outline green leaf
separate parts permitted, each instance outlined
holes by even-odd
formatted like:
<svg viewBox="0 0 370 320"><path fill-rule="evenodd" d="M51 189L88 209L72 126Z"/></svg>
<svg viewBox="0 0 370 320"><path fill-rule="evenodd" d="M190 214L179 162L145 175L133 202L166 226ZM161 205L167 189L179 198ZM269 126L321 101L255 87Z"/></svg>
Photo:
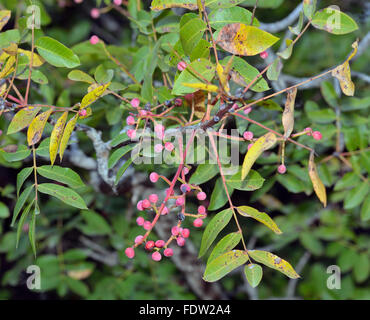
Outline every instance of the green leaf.
<svg viewBox="0 0 370 320"><path fill-rule="evenodd" d="M18 198L13 211L13 216L11 224L13 227L16 220L19 213L23 207L25 203L29 197L32 191L33 191L34 185L30 185L32 186L27 187L21 194L19 198Z"/></svg>
<svg viewBox="0 0 370 320"><path fill-rule="evenodd" d="M35 258L36 256L36 245L35 236L36 218L36 208L32 213L31 222L30 220L29 229L29 238L31 246L34 256Z"/></svg>
<svg viewBox="0 0 370 320"><path fill-rule="evenodd" d="M241 207L237 207L237 209L240 215L253 218L265 225L277 234L281 234L282 232L276 224L266 213L262 212L259 211L251 207L247 206L239 206Z"/></svg>
<svg viewBox="0 0 370 320"><path fill-rule="evenodd" d="M86 205L83 199L74 191L66 187L55 184L49 183L45 183L38 185L38 190L42 193L50 195L57 198L63 202L74 207L81 209L87 209Z"/></svg>
<svg viewBox="0 0 370 320"><path fill-rule="evenodd" d="M183 83L195 83L204 82L203 77L208 81L212 80L215 74L215 66L205 59L194 60L184 71L183 70L176 80L173 87L172 94L177 95L183 95L187 93L192 93L198 90L197 89L184 86L183 87ZM190 70L195 70L197 74L193 73L194 72ZM200 78L199 74L202 76Z"/></svg>
<svg viewBox="0 0 370 320"><path fill-rule="evenodd" d="M355 279L357 283L361 283L367 280L370 274L370 260L368 254L364 253L358 254L353 272L354 274Z"/></svg>
<svg viewBox="0 0 370 320"><path fill-rule="evenodd" d="M201 39L198 43L193 49L190 55L190 61L193 61L200 58L206 59L209 57L210 51L209 49L213 46L209 43L209 42L203 39Z"/></svg>
<svg viewBox="0 0 370 320"><path fill-rule="evenodd" d="M279 271L286 275L287 276L292 279L296 279L301 277L295 272L295 271L291 265L286 261L275 255L269 252L260 250L248 250L248 253L250 257L251 257L258 262L259 262L269 267Z"/></svg>
<svg viewBox="0 0 370 320"><path fill-rule="evenodd" d="M367 196L362 206L361 211L361 220L366 222L370 220L370 196Z"/></svg>
<svg viewBox="0 0 370 320"><path fill-rule="evenodd" d="M204 183L210 180L218 174L219 172L218 166L215 164L210 164L207 163L203 164L199 164L196 170L195 171L192 175L189 181L190 184L195 184L199 185Z"/></svg>
<svg viewBox="0 0 370 320"><path fill-rule="evenodd" d="M319 256L323 254L324 252L324 248L320 240L315 237L310 231L308 231L300 234L300 240L303 246L309 251L315 255Z"/></svg>
<svg viewBox="0 0 370 320"><path fill-rule="evenodd" d="M86 221L87 225L81 226L82 231L87 234L90 235L106 235L111 233L111 229L110 227L104 218L98 214L92 211L89 211L85 210L87 211L82 211L81 214L85 221Z"/></svg>
<svg viewBox="0 0 370 320"><path fill-rule="evenodd" d="M41 37L36 40L35 45L37 49L39 54L49 63L57 67L63 67L72 68L76 67L80 65L80 61L77 55L73 53L73 51L54 39L49 37Z"/></svg>
<svg viewBox="0 0 370 320"><path fill-rule="evenodd" d="M220 9L212 11L209 15L209 22L211 27L216 29L220 29L228 24L235 23L241 23L250 24L251 19L253 14L247 9L240 7L236 6L225 9ZM259 26L258 20L255 17L252 25Z"/></svg>
<svg viewBox="0 0 370 320"><path fill-rule="evenodd" d="M25 222L29 212L31 208L34 203L34 199L33 201L29 203L29 204L22 213L20 218L18 222L17 229L16 246L16 248L18 248L19 240L22 232L23 226Z"/></svg>
<svg viewBox="0 0 370 320"><path fill-rule="evenodd" d="M289 26L289 29L293 34L298 35L299 35L302 29L303 25L303 14L301 11L299 18L299 20L296 26L294 27Z"/></svg>
<svg viewBox="0 0 370 320"><path fill-rule="evenodd" d="M104 84L110 82L113 78L114 74L114 70L112 69L106 69L103 64L102 64L98 66L95 71L94 76L97 83Z"/></svg>
<svg viewBox="0 0 370 320"><path fill-rule="evenodd" d="M112 140L110 144L112 147L116 147L118 145L124 142L129 141L132 139L128 137L127 132L123 132L115 136Z"/></svg>
<svg viewBox="0 0 370 320"><path fill-rule="evenodd" d="M78 174L76 172L69 168L64 168L59 166L55 166L45 165L37 168L37 172L42 176L49 179L54 180L67 185L71 187L72 188L77 188L84 187L85 185Z"/></svg>
<svg viewBox="0 0 370 320"><path fill-rule="evenodd" d="M0 202L0 218L5 218L9 217L10 213L9 214L9 210L8 208L4 203Z"/></svg>
<svg viewBox="0 0 370 320"><path fill-rule="evenodd" d="M216 258L225 253L233 249L240 242L241 238L241 234L239 232L235 232L227 235L220 240L214 248L211 253L207 261L207 265L209 263Z"/></svg>
<svg viewBox="0 0 370 320"><path fill-rule="evenodd" d="M217 236L222 230L229 222L233 214L232 210L230 208L222 211L215 215L208 224L204 232L202 237L199 255L199 257L203 256L206 252Z"/></svg>
<svg viewBox="0 0 370 320"><path fill-rule="evenodd" d="M278 56L274 61L273 63L268 69L266 74L268 79L272 81L276 81L279 77L281 71L283 67L280 56L279 58Z"/></svg>
<svg viewBox="0 0 370 320"><path fill-rule="evenodd" d="M221 177L219 178L218 178L215 184L215 186L210 199L210 203L208 207L209 210L216 210L220 208L225 205L225 204L228 200ZM233 193L234 189L230 186L228 186L228 191L230 195Z"/></svg>
<svg viewBox="0 0 370 320"><path fill-rule="evenodd" d="M180 40L185 53L189 56L194 48L202 38L207 26L205 22L199 18L198 17L190 20L181 26L180 31ZM186 15L184 15L181 20L186 19L187 19Z"/></svg>
<svg viewBox="0 0 370 320"><path fill-rule="evenodd" d="M128 168L132 163L134 159L132 158L131 158L126 161L125 162L120 168L117 173L115 183L116 186L118 184L122 176Z"/></svg>
<svg viewBox="0 0 370 320"><path fill-rule="evenodd" d="M344 201L344 208L346 209L350 209L354 208L358 206L363 202L365 198L369 193L369 183L366 181L364 181L348 192L348 193Z"/></svg>
<svg viewBox="0 0 370 320"><path fill-rule="evenodd" d="M314 16L312 21L312 25L318 29L325 30L330 33L334 34L339 35L350 33L358 29L358 25L351 17L335 8L328 7L317 12Z"/></svg>
<svg viewBox="0 0 370 320"><path fill-rule="evenodd" d="M70 80L84 82L91 84L95 82L93 78L91 76L84 72L80 70L73 70L68 73L68 77Z"/></svg>
<svg viewBox="0 0 370 320"><path fill-rule="evenodd" d="M67 276L63 278L65 279L67 284L71 291L78 295L82 297L87 297L89 294L89 289L87 285L83 282L79 280L78 280Z"/></svg>
<svg viewBox="0 0 370 320"><path fill-rule="evenodd" d="M265 180L258 172L254 170L250 170L250 171L247 176L244 180L241 180L241 171L240 169L237 173L230 178L226 178L226 181L227 185L233 188L238 190L249 191L253 191L258 189L261 188Z"/></svg>
<svg viewBox="0 0 370 320"><path fill-rule="evenodd" d="M334 87L332 83L328 81L324 81L321 85L321 92L325 100L330 106L334 108L338 106L338 100L337 102L338 97L335 91Z"/></svg>
<svg viewBox="0 0 370 320"><path fill-rule="evenodd" d="M7 134L11 134L19 131L27 127L32 121L41 108L39 107L26 107L17 112L13 118L8 128Z"/></svg>
<svg viewBox="0 0 370 320"><path fill-rule="evenodd" d="M274 9L278 7L282 4L284 0L259 0L258 3L258 8L269 8ZM255 0L244 0L243 3L243 5L253 7L255 6L256 2Z"/></svg>
<svg viewBox="0 0 370 320"><path fill-rule="evenodd" d="M0 149L0 151L5 160L9 162L13 162L22 160L26 158L31 154L31 150L24 145L19 145L17 151L13 152L7 152L2 149Z"/></svg>
<svg viewBox="0 0 370 320"><path fill-rule="evenodd" d="M6 48L10 46L13 43L19 43L20 39L20 35L19 30L15 29L11 29L13 30L8 30L0 33L0 49Z"/></svg>
<svg viewBox="0 0 370 320"><path fill-rule="evenodd" d="M263 271L261 266L257 264L249 264L245 266L244 271L246 278L248 282L253 288L257 287L261 280L263 275Z"/></svg>
<svg viewBox="0 0 370 320"><path fill-rule="evenodd" d="M110 169L114 167L121 158L132 150L136 145L137 144L131 144L127 145L114 151L111 155L108 160L108 168Z"/></svg>
<svg viewBox="0 0 370 320"><path fill-rule="evenodd" d="M239 250L234 250L223 254L206 265L206 269L204 273L203 278L205 281L212 282L216 281L220 279L230 272L243 264L248 261L248 255L246 252Z"/></svg>
<svg viewBox="0 0 370 320"><path fill-rule="evenodd" d="M26 179L29 177L33 170L33 167L29 167L22 169L17 175L17 184L16 182L17 188L17 197L19 197L19 193L22 186Z"/></svg>
<svg viewBox="0 0 370 320"><path fill-rule="evenodd" d="M314 14L316 10L316 6L317 0L303 0L303 10L304 14L308 19L312 19Z"/></svg>
<svg viewBox="0 0 370 320"><path fill-rule="evenodd" d="M231 70L231 74L232 80L236 83L245 87L249 85L259 74L259 70L249 64L243 59L239 57L235 56L233 59ZM269 89L268 83L261 76L250 89L256 92L263 92ZM220 62L223 66L226 66L228 62L231 57L227 57Z"/></svg>

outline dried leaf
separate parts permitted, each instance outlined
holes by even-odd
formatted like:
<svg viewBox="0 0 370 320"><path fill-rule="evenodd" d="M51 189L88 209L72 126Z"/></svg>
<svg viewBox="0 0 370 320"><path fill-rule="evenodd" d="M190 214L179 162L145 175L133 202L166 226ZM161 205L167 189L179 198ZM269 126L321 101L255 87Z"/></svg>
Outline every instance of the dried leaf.
<svg viewBox="0 0 370 320"><path fill-rule="evenodd" d="M68 145L68 142L73 131L76 125L78 118L79 118L77 113L73 118L70 119L66 125L64 130L63 135L60 142L60 148L59 152L60 160L62 161L63 156L64 152Z"/></svg>
<svg viewBox="0 0 370 320"><path fill-rule="evenodd" d="M32 121L41 108L39 107L25 107L16 113L11 122L8 128L7 134L10 134L15 133L23 129L29 125Z"/></svg>
<svg viewBox="0 0 370 320"><path fill-rule="evenodd" d="M50 139L49 151L51 164L52 165L54 164L58 151L63 132L66 122L68 114L68 112L64 112L60 118L57 121L52 131Z"/></svg>
<svg viewBox="0 0 370 320"><path fill-rule="evenodd" d="M218 36L217 43L219 45L225 50L233 54L237 55L241 55L252 56L260 53L264 51L278 41L279 39L271 34L260 29L254 26L246 26L245 24L237 23L227 25L221 29Z"/></svg>
<svg viewBox="0 0 370 320"><path fill-rule="evenodd" d="M269 132L257 140L248 151L244 159L242 167L242 171L241 180L245 179L254 163L261 154L265 151L271 148L276 142L276 135L270 132Z"/></svg>
<svg viewBox="0 0 370 320"><path fill-rule="evenodd" d="M313 150L310 154L308 166L309 175L312 183L313 184L313 188L317 196L323 204L325 208L327 204L327 199L325 186L324 185L319 177L316 166L314 160L314 154Z"/></svg>
<svg viewBox="0 0 370 320"><path fill-rule="evenodd" d="M284 138L287 139L291 134L293 130L294 126L294 113L295 101L297 92L297 88L293 88L293 89L287 91L287 97L285 105L285 108L282 117L282 121L284 129Z"/></svg>
<svg viewBox="0 0 370 320"><path fill-rule="evenodd" d="M27 132L27 140L29 145L33 145L40 141L44 128L49 117L53 111L52 107L49 110L44 112L39 115L34 119L33 120L30 125Z"/></svg>

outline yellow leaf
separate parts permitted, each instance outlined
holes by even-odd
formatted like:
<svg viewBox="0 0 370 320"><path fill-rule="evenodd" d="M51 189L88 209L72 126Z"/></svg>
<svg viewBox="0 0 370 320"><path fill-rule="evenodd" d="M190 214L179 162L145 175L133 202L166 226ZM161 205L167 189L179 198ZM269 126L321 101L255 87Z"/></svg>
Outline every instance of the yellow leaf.
<svg viewBox="0 0 370 320"><path fill-rule="evenodd" d="M81 104L80 109L86 108L86 107L94 102L101 97L107 88L110 84L110 82L104 85L101 85L97 87L85 95L82 100Z"/></svg>
<svg viewBox="0 0 370 320"><path fill-rule="evenodd" d="M230 90L229 85L227 80L228 74L225 74L225 71L223 67L218 62L216 68L216 69L219 79L221 85L223 89L224 89L226 93L229 93ZM231 58L230 60L232 60Z"/></svg>
<svg viewBox="0 0 370 320"><path fill-rule="evenodd" d="M292 90L288 90L287 93L287 99L285 104L285 108L283 113L282 120L283 125L284 129L284 139L288 138L291 134L293 130L294 126L294 113L295 101L297 92L297 88L293 88Z"/></svg>
<svg viewBox="0 0 370 320"><path fill-rule="evenodd" d="M35 52L33 55L33 60L32 67L37 67L42 66L45 60L37 54ZM30 63L31 60L32 52L27 50L19 49L18 48L18 53L20 56L25 55L28 57Z"/></svg>
<svg viewBox="0 0 370 320"><path fill-rule="evenodd" d="M66 125L64 130L63 135L60 142L60 148L59 153L60 159L62 162L63 155L66 148L67 148L68 142L73 131L76 125L78 118L78 114L75 115L75 116L70 119Z"/></svg>
<svg viewBox="0 0 370 320"><path fill-rule="evenodd" d="M62 136L63 132L66 122L68 114L68 112L64 112L60 118L57 121L52 131L50 139L49 151L50 155L51 165L53 165L55 161Z"/></svg>
<svg viewBox="0 0 370 320"><path fill-rule="evenodd" d="M352 44L353 49L354 49L345 62L341 65L336 68L332 71L332 76L333 76L339 80L342 91L345 95L350 96L354 96L355 86L351 79L351 72L349 62L357 53L358 49L358 41L357 41Z"/></svg>
<svg viewBox="0 0 370 320"><path fill-rule="evenodd" d="M11 134L19 131L27 127L32 121L37 114L41 109L40 107L25 107L16 113L11 122L8 128L7 134Z"/></svg>
<svg viewBox="0 0 370 320"><path fill-rule="evenodd" d="M313 184L313 188L317 196L323 204L325 208L327 204L327 199L325 186L324 185L319 177L316 166L314 160L314 154L313 150L310 154L308 166L309 175L312 183Z"/></svg>
<svg viewBox="0 0 370 320"><path fill-rule="evenodd" d="M0 79L2 79L6 77L10 74L15 70L14 65L16 61L16 58L14 56L10 56L7 61L5 65L1 71L0 74Z"/></svg>
<svg viewBox="0 0 370 320"><path fill-rule="evenodd" d="M277 234L281 234L282 232L277 225L266 213L262 212L259 211L251 207L247 206L240 206L242 207L237 207L238 212L243 216L253 218L265 225Z"/></svg>
<svg viewBox="0 0 370 320"><path fill-rule="evenodd" d="M238 23L233 23L225 26L221 29L218 36L217 43L219 45L225 50L233 54L238 55L252 56L260 53L264 51L278 41L279 39L271 34L260 29L254 26L248 26L244 24Z"/></svg>
<svg viewBox="0 0 370 320"><path fill-rule="evenodd" d="M3 27L4 27L9 20L11 15L11 11L9 10L1 10L0 13L0 31L1 31Z"/></svg>
<svg viewBox="0 0 370 320"><path fill-rule="evenodd" d="M9 47L3 49L3 51L9 55L13 56L17 54L18 46L16 43L11 43Z"/></svg>
<svg viewBox="0 0 370 320"><path fill-rule="evenodd" d="M53 111L52 107L47 111L42 113L35 118L34 118L29 127L27 133L27 140L29 145L33 145L35 144L41 139L44 128L49 117Z"/></svg>
<svg viewBox="0 0 370 320"><path fill-rule="evenodd" d="M269 267L279 271L281 272L290 278L295 279L300 278L300 277L296 272L292 266L291 267L290 263L271 253L266 251L258 250L248 250L248 253L250 257L258 262L259 262Z"/></svg>
<svg viewBox="0 0 370 320"><path fill-rule="evenodd" d="M4 62L10 55L7 53L3 51L0 56L0 63L4 63Z"/></svg>
<svg viewBox="0 0 370 320"><path fill-rule="evenodd" d="M0 86L0 97L2 97L5 93L7 88L7 84L5 82L4 84Z"/></svg>
<svg viewBox="0 0 370 320"><path fill-rule="evenodd" d="M188 87L202 90L210 92L216 92L218 91L218 87L215 85L200 83L182 83L182 85Z"/></svg>
<svg viewBox="0 0 370 320"><path fill-rule="evenodd" d="M276 135L270 132L269 132L257 140L248 151L245 157L243 162L242 169L241 180L245 179L254 163L261 154L265 151L273 147L277 140Z"/></svg>

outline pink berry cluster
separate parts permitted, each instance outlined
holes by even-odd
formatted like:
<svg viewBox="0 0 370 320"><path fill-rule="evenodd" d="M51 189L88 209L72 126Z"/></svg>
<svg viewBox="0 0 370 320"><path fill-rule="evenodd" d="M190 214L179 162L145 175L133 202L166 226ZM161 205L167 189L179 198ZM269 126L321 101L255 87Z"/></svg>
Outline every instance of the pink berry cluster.
<svg viewBox="0 0 370 320"><path fill-rule="evenodd" d="M186 207L186 200L188 196L195 195L199 201L203 201L207 199L206 193L198 186L190 184L186 181L186 176L189 172L189 168L185 166L182 169L177 181L181 183L179 186L179 193L177 196L174 191L175 184L172 184L166 177L154 172L150 174L149 178L152 183L156 183L160 178L170 186L166 191L166 197L163 202L159 202L159 196L156 194L151 194L148 198L140 200L137 204L138 211L144 211L150 216L154 215L154 219L146 219L140 215L136 220L136 224L145 230L145 234L136 236L133 247L126 248L125 253L128 258L134 258L135 254L135 248L142 244L148 252L151 252L151 258L155 261L160 261L162 258L162 254L166 257L171 257L173 254L173 249L168 246L174 240L180 248L185 245L187 239L190 235L190 230L181 226L186 217L194 218L193 224L195 228L203 226L203 220L207 215L207 211L205 205L199 205L196 213L188 213L185 211ZM178 220L177 224L171 228L171 234L167 240L150 240L148 239L153 228L161 216L164 216L176 210L181 212L177 216ZM168 200L172 200L175 204L170 205Z"/></svg>

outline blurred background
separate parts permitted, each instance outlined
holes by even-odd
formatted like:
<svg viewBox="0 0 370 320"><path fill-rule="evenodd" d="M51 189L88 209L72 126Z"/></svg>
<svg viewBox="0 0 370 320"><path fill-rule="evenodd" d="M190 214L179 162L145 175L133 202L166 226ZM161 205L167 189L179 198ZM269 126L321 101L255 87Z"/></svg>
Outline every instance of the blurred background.
<svg viewBox="0 0 370 320"><path fill-rule="evenodd" d="M319 173L328 190L329 204L325 210L313 194L306 167L308 154L292 145L287 146L286 157L288 174L276 175L276 155L259 160L259 171L263 177L269 178L260 190L253 192L234 191L233 198L236 204L249 204L271 215L284 232L282 236L276 236L255 222L243 220L242 225L250 249L255 248L268 250L288 260L302 277L298 280L291 280L276 271L265 268L262 282L257 289L253 289L246 283L241 268L214 284L204 283L187 270L194 264L202 268L204 263L197 258L202 232L188 225L192 232L185 248L171 259L163 259L159 264L150 259L144 250L137 250L135 259L129 261L123 251L141 231L135 222L137 215L134 199L153 192L153 185L146 179L154 167L142 165L129 169L116 195L99 176L96 169L95 151L91 142L83 132L76 133L73 139L78 142L68 153L63 165L78 171L88 187L80 192L91 210L81 212L46 196L41 197L42 210L37 226L37 257L35 262L29 243L26 224L17 250L15 246L16 229L9 227L16 197L16 175L22 168L30 165L31 159L10 163L0 154L0 299L287 299L370 299L370 203L368 175L370 171L369 130L370 89L369 84L369 50L370 4L365 1L319 1L319 8L336 4L359 24L359 30L348 35L336 36L310 27L295 47L291 59L284 63L281 80L273 84L273 91L288 86L343 62L351 51L351 44L358 38L362 40L367 36L367 41L351 66L356 89L355 97L345 97L341 95L337 82L330 78L312 84L299 91L296 108L296 131L309 127L322 132L324 138L318 142L305 136L297 140L314 148L318 153ZM148 37L142 32L146 25L139 19L128 19L126 14L117 10L103 11L97 19L91 18L91 9L108 7L106 1L45 0L32 2L41 6L42 32L56 39L72 49L81 59L81 69L91 74L99 67L116 69L106 55L89 44L88 39L95 34L109 45L109 50L125 65L137 72L148 56L142 48L147 46ZM88 85L68 80L68 70L44 65L41 70L48 76L48 83L31 89L31 101L65 106L79 102ZM84 122L101 131L103 140L109 140L121 130L127 113L114 97L106 96L94 105L94 115ZM301 1L276 0L262 2L255 16L266 25L282 20L292 12ZM0 9L12 9L12 17L7 29L21 24L28 1L0 0ZM262 109L255 119L272 126L280 115L284 97L276 97L275 101L279 107ZM25 284L29 275L25 271L29 265L40 265L42 290L29 290ZM163 22L160 15L153 20L161 37L166 33L165 29L175 31L182 10L174 10L173 17ZM341 270L341 290L327 289L327 267L337 265ZM25 133L10 136L0 135L0 148L25 142ZM124 74L116 70L115 79L123 85L122 92L133 90ZM202 186L208 195L213 192L216 177ZM0 128L5 134L10 118L0 117ZM49 154L39 151L39 164L47 164ZM163 166L155 170L171 175L175 169ZM282 38L290 36L285 28L274 33ZM264 66L259 58L249 60L261 70ZM129 13L136 12L134 1L128 1ZM246 124L235 122L235 126L244 132ZM249 126L256 135L264 133L257 127ZM156 68L155 79L162 81L160 70ZM342 158L334 155L338 142ZM254 1L246 1L241 5L253 7ZM149 1L143 1L144 9L149 12ZM234 231L232 225L224 233ZM160 235L164 230L155 230ZM279 44L272 49L279 50Z"/></svg>

